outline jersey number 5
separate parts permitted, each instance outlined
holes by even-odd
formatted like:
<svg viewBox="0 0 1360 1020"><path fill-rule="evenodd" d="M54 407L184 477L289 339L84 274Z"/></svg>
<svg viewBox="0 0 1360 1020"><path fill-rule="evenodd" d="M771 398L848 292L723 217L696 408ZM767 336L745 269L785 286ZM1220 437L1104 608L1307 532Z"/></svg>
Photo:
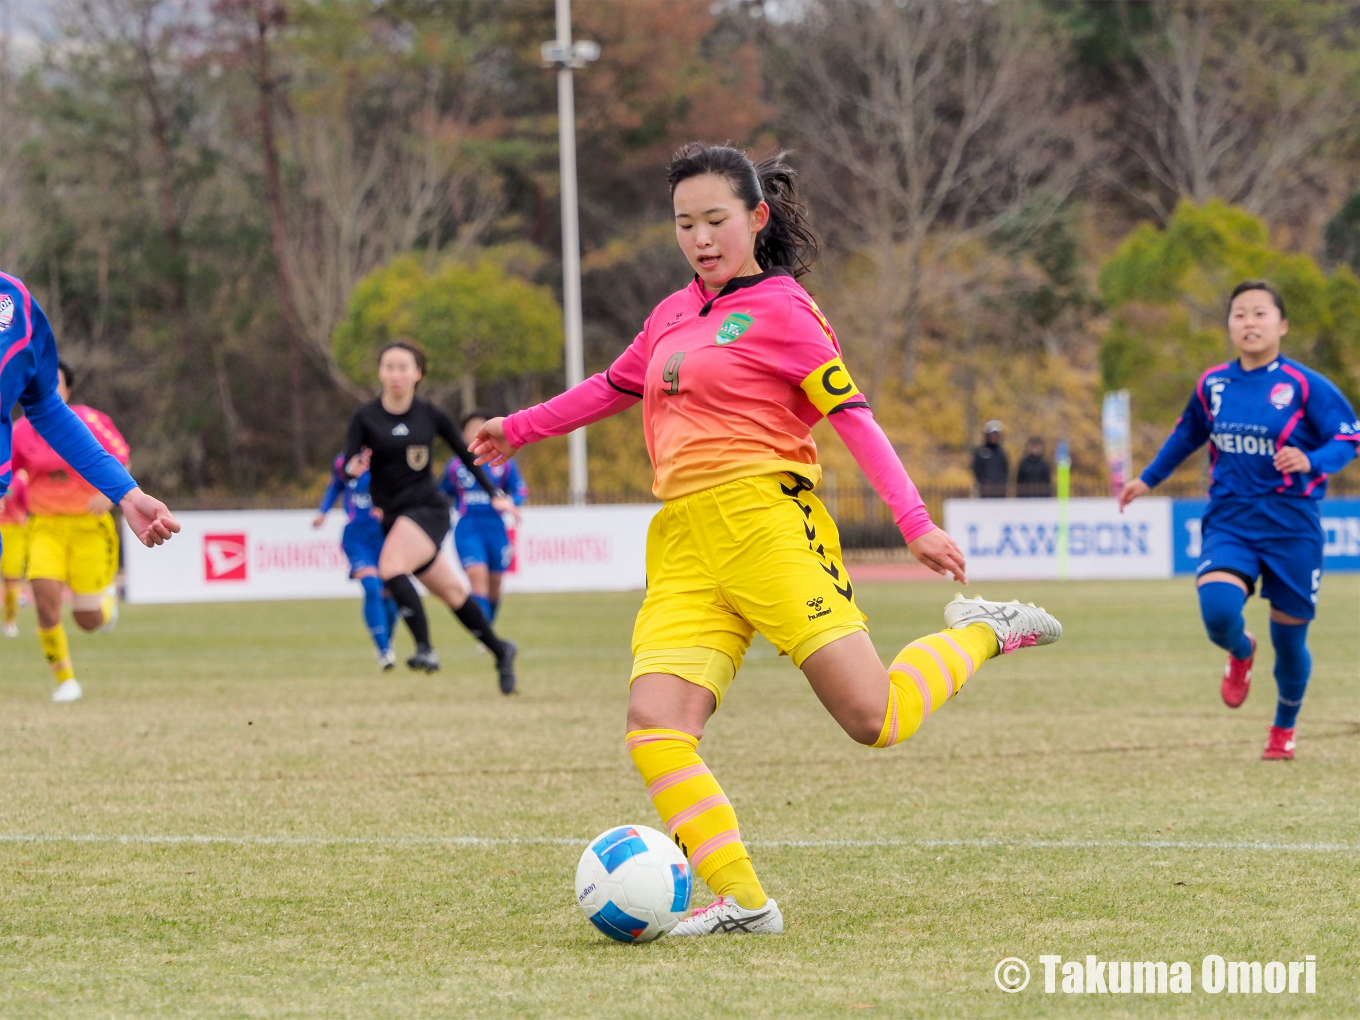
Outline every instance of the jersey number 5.
<svg viewBox="0 0 1360 1020"><path fill-rule="evenodd" d="M667 388L664 392L668 395L675 395L679 394L680 384L679 374L681 364L685 357L686 352L680 351L672 355L665 364L662 375L663 381L667 384Z"/></svg>

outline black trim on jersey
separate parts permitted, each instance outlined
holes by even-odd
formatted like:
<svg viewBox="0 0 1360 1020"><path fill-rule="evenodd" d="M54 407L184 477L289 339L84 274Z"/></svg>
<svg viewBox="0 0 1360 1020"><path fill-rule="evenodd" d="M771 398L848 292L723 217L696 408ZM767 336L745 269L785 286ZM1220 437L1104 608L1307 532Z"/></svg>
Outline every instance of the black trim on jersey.
<svg viewBox="0 0 1360 1020"><path fill-rule="evenodd" d="M607 369L605 373L606 382L614 389L619 392L636 398L643 399L644 395L642 394L620 386L614 383Z"/></svg>
<svg viewBox="0 0 1360 1020"><path fill-rule="evenodd" d="M699 313L699 317L706 317L715 301L736 291L756 285L768 279L782 276L792 278L793 274L791 270L785 267L773 267L761 273L749 276L732 278L719 293L705 303ZM701 278L696 274L694 279L700 281L702 286Z"/></svg>
<svg viewBox="0 0 1360 1020"><path fill-rule="evenodd" d="M857 408L872 409L867 401L859 401L857 402L847 402L839 405L827 412L828 415L847 410Z"/></svg>

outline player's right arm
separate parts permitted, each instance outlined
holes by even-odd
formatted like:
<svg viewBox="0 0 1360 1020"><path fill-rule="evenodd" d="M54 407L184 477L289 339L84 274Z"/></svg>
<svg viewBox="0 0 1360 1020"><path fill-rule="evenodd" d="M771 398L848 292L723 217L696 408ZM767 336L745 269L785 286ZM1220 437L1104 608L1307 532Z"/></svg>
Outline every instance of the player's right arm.
<svg viewBox="0 0 1360 1020"><path fill-rule="evenodd" d="M362 416L364 408L361 406L353 415L347 429L345 444L342 456L342 470L347 478L357 478L370 468L371 451L366 444L367 432Z"/></svg>
<svg viewBox="0 0 1360 1020"><path fill-rule="evenodd" d="M344 487L344 482L341 476L344 469L345 462L342 454L334 464L329 483L321 499L313 526L320 527L324 522L326 516L332 508L339 497Z"/></svg>
<svg viewBox="0 0 1360 1020"><path fill-rule="evenodd" d="M1119 497L1120 512L1133 500L1145 495L1172 474L1181 463L1208 440L1213 428L1204 391L1204 379L1209 373L1202 377L1171 433L1153 460L1137 479L1132 479L1124 485Z"/></svg>
<svg viewBox="0 0 1360 1020"><path fill-rule="evenodd" d="M634 341L605 372L597 374L552 399L502 418L494 418L484 423L470 447L479 464L499 465L508 461L518 449L530 443L565 434L625 410L642 398L647 359L647 324Z"/></svg>
<svg viewBox="0 0 1360 1020"><path fill-rule="evenodd" d="M44 313L19 280L3 274L0 284L15 299L13 326L27 343L19 355L32 358L32 373L18 400L35 430L70 467L122 509L130 528L143 544L154 547L169 539L181 527L165 505L142 491L123 465L100 444L83 421L66 405L57 391L58 361L55 340Z"/></svg>

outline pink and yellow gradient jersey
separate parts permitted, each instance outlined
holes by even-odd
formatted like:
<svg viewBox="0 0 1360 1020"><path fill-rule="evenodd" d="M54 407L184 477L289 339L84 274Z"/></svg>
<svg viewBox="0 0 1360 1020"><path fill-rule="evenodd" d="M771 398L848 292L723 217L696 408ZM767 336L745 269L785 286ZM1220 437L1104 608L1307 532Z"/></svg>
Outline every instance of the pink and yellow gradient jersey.
<svg viewBox="0 0 1360 1020"><path fill-rule="evenodd" d="M654 494L665 501L741 478L791 470L816 484L822 476L810 427L828 413L867 405L845 368L836 336L810 296L785 268L734 280L711 300L697 279L659 304L633 343L607 370L606 381L620 393L643 397L645 437L655 470Z"/></svg>
<svg viewBox="0 0 1360 1020"><path fill-rule="evenodd" d="M28 489L26 472L15 471L7 493L0 497L0 526L19 526L26 522L28 515Z"/></svg>
<svg viewBox="0 0 1360 1020"><path fill-rule="evenodd" d="M36 515L79 515L88 513L88 503L99 491L73 470L37 433L26 417L15 424L13 431L13 464L16 469L23 468L29 476L28 491L29 511ZM125 467L129 462L129 447L108 416L88 406L72 405L71 409L89 429L99 443Z"/></svg>

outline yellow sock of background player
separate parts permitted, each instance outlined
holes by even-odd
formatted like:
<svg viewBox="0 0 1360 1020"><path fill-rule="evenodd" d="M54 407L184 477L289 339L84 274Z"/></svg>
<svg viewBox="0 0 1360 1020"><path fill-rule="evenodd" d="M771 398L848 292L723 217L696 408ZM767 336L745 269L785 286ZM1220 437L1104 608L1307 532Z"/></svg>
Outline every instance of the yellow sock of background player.
<svg viewBox="0 0 1360 1020"><path fill-rule="evenodd" d="M6 624L16 622L19 606L20 596L20 585L4 582L4 612L3 619Z"/></svg>
<svg viewBox="0 0 1360 1020"><path fill-rule="evenodd" d="M668 831L691 862L693 869L721 898L731 895L742 908L755 909L763 906L767 899L740 838L736 816L731 804L697 752L698 739L686 733L665 729L646 729L627 733L627 748Z"/></svg>
<svg viewBox="0 0 1360 1020"><path fill-rule="evenodd" d="M955 695L983 662L1000 653L1000 646L990 626L979 623L958 629L950 629L915 640L898 653L889 669L890 684L888 705L883 728L874 747L889 747L910 737L930 714Z"/></svg>
<svg viewBox="0 0 1360 1020"><path fill-rule="evenodd" d="M71 661L67 637L63 624L59 622L52 628L38 630L41 647L58 684L74 677L74 672Z"/></svg>

